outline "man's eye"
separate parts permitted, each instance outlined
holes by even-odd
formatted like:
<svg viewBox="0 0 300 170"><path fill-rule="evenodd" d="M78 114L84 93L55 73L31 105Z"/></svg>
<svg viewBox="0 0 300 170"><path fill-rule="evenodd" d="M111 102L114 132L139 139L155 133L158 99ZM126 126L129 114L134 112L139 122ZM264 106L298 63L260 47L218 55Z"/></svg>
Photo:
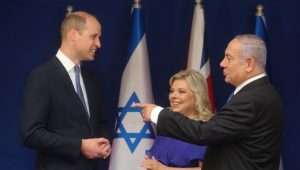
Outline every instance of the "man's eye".
<svg viewBox="0 0 300 170"><path fill-rule="evenodd" d="M233 59L229 56L228 55L227 59L229 62Z"/></svg>

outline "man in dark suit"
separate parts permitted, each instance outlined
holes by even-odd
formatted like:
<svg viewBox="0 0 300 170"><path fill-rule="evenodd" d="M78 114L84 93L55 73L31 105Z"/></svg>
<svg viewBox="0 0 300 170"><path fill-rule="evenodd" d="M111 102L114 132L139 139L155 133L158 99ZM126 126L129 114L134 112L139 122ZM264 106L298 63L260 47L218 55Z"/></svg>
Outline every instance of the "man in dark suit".
<svg viewBox="0 0 300 170"><path fill-rule="evenodd" d="M266 57L267 53L265 44L261 39L254 35L239 35L232 40L228 45L226 49L224 59L220 62L225 78L226 82L236 87L233 95L223 107L210 121L206 122L196 121L186 118L180 114L171 111L152 104L137 104L137 107L141 107L145 121L151 121L157 124L157 130L160 135L170 136L198 144L208 145L207 152L203 164L203 170L274 170L278 169L283 122L282 117L283 113L282 102L279 95L269 81L265 71Z"/></svg>
<svg viewBox="0 0 300 170"><path fill-rule="evenodd" d="M95 78L83 70L81 72L81 61L90 61L94 59L95 53L100 46L101 26L97 19L92 15L82 11L77 11L66 16L61 25L61 46L56 55L49 61L33 70L29 76L26 85L23 103L23 108L21 116L21 132L23 141L25 145L37 151L37 169L42 170L97 170L99 158L104 159L110 155L111 149L106 121L101 113L99 91L99 84Z"/></svg>

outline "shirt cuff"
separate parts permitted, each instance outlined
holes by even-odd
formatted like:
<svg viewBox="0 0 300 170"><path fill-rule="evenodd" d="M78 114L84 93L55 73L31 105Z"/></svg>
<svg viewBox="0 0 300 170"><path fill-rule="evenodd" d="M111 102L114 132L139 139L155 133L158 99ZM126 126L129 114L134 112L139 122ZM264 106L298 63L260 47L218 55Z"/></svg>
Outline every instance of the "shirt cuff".
<svg viewBox="0 0 300 170"><path fill-rule="evenodd" d="M157 124L159 113L164 109L162 107L158 106L156 106L151 112L151 117L150 115L151 121L156 124Z"/></svg>

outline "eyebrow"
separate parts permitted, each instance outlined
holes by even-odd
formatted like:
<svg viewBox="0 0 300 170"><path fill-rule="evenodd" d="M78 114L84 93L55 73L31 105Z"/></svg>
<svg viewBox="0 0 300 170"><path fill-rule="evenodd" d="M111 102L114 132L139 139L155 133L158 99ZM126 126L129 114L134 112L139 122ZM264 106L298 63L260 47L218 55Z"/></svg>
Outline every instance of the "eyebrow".
<svg viewBox="0 0 300 170"><path fill-rule="evenodd" d="M225 53L225 57L231 57L231 55L227 53Z"/></svg>

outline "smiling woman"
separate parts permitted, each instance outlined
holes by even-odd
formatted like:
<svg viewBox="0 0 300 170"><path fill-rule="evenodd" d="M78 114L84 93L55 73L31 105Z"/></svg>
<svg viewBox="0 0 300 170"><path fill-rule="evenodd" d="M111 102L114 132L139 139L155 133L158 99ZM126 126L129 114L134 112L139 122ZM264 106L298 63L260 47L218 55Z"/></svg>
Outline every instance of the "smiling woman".
<svg viewBox="0 0 300 170"><path fill-rule="evenodd" d="M206 81L200 73L194 70L182 70L171 77L169 81L170 88L169 95L170 109L174 112L178 112L182 114L187 118L195 120L208 121L213 115L210 108ZM158 169L160 170L169 169L172 167L179 167L195 169L200 169L202 164L203 157L206 149L206 147L197 145L174 139L169 137L162 136L158 130L158 134L152 147L147 153L148 157L143 162L143 166L148 169ZM156 159L150 159L154 157Z"/></svg>
<svg viewBox="0 0 300 170"><path fill-rule="evenodd" d="M212 114L209 102L207 85L206 81L202 75L198 71L192 70L184 70L177 73L170 78L169 83L170 87L169 98L171 110L175 112L181 112L187 117L191 118L191 119L207 121L212 117Z"/></svg>

